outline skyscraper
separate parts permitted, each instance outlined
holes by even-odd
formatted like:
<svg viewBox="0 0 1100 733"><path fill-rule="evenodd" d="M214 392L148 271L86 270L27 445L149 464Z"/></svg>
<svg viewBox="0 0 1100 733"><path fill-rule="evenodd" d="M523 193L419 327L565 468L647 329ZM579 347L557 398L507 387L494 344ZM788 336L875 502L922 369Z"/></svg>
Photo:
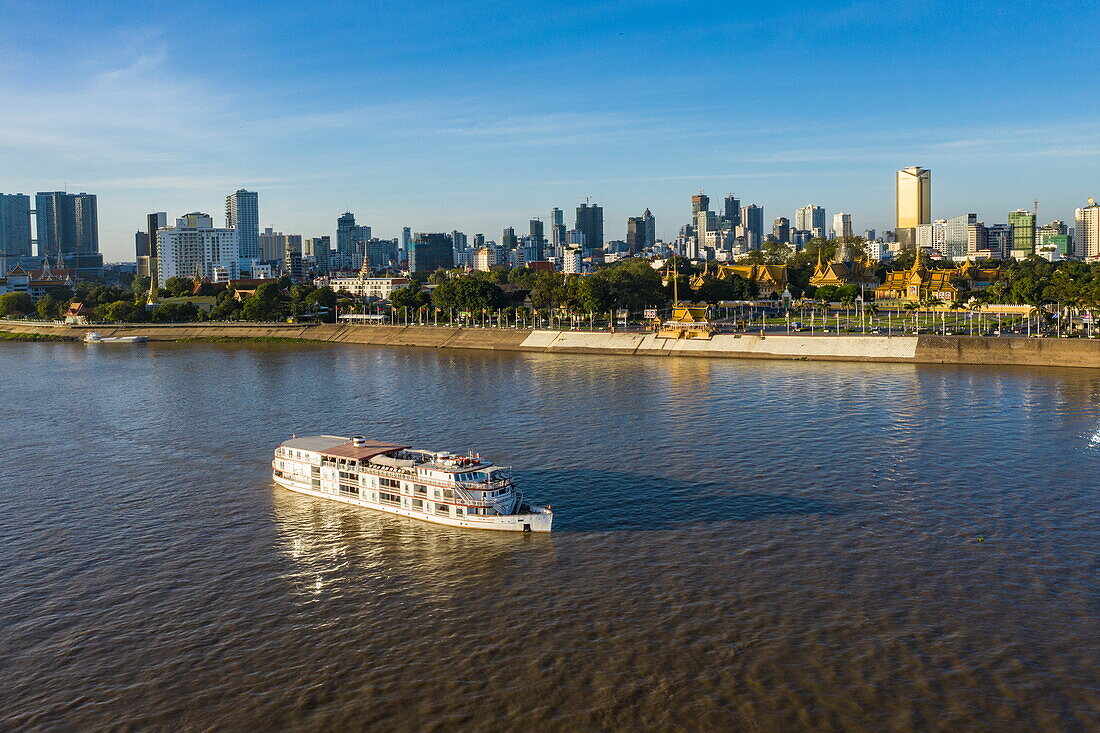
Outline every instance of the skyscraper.
<svg viewBox="0 0 1100 733"><path fill-rule="evenodd" d="M454 267L453 246L448 235L444 233L417 233L413 239L408 254L409 272L431 272L440 268L449 269Z"/></svg>
<svg viewBox="0 0 1100 733"><path fill-rule="evenodd" d="M820 206L810 204L796 209L795 218L795 230L810 232L810 237L824 237L826 225L826 213L824 208Z"/></svg>
<svg viewBox="0 0 1100 733"><path fill-rule="evenodd" d="M1023 209L1019 209L1008 213L1008 223L1013 232L1012 240L1012 256L1016 259L1023 259L1033 254L1035 250L1035 241L1036 217L1033 212Z"/></svg>
<svg viewBox="0 0 1100 733"><path fill-rule="evenodd" d="M779 217L774 220L773 224L772 233L777 242L786 243L790 243L790 221L785 217Z"/></svg>
<svg viewBox="0 0 1100 733"><path fill-rule="evenodd" d="M31 257L31 248L30 197L24 194L0 194L0 257ZM7 272L0 272L1 277Z"/></svg>
<svg viewBox="0 0 1100 733"><path fill-rule="evenodd" d="M576 229L584 233L586 249L590 251L594 249L602 249L604 245L604 225L603 210L601 206L585 203L579 205L576 210Z"/></svg>
<svg viewBox="0 0 1100 733"><path fill-rule="evenodd" d="M833 227L836 237L841 238L853 237L852 219L851 214L843 212L837 212L833 218Z"/></svg>
<svg viewBox="0 0 1100 733"><path fill-rule="evenodd" d="M646 220L644 216L628 217L626 237L627 250L629 254L635 254L643 251L646 246L647 238L647 231Z"/></svg>
<svg viewBox="0 0 1100 733"><path fill-rule="evenodd" d="M710 208L709 196L701 193L692 196L692 206L693 220L695 215L704 211L708 211Z"/></svg>
<svg viewBox="0 0 1100 733"><path fill-rule="evenodd" d="M931 224L931 190L930 171L917 166L911 166L899 170L896 175L896 214L895 237L904 248L912 248L915 244L917 227Z"/></svg>
<svg viewBox="0 0 1100 733"><path fill-rule="evenodd" d="M226 197L226 226L238 232L239 259L243 267L250 268L251 261L259 259L259 227L258 196L256 192L240 189Z"/></svg>
<svg viewBox="0 0 1100 733"><path fill-rule="evenodd" d="M550 226L550 243L553 251L556 255L565 242L565 235L566 229L564 223L564 217L563 212L556 207L551 209L549 222Z"/></svg>
<svg viewBox="0 0 1100 733"><path fill-rule="evenodd" d="M740 201L735 194L728 194L724 200L724 217L731 225L736 226L741 224L740 213Z"/></svg>
<svg viewBox="0 0 1100 733"><path fill-rule="evenodd" d="M148 259L149 255L149 237L147 233L139 230L135 234L135 253L138 264L138 270L140 275L140 264L142 259Z"/></svg>
<svg viewBox="0 0 1100 733"><path fill-rule="evenodd" d="M158 230L167 225L167 217L166 212L155 212L146 215L146 232L148 236L149 254L150 257L157 257L157 234Z"/></svg>
<svg viewBox="0 0 1100 733"><path fill-rule="evenodd" d="M746 239L746 243L749 249L759 249L763 241L764 233L764 210L762 206L753 204L741 207L740 214L741 226L744 230Z"/></svg>
<svg viewBox="0 0 1100 733"><path fill-rule="evenodd" d="M99 253L97 209L96 195L83 193L73 194L58 192L37 192L35 205L39 256L95 255Z"/></svg>
<svg viewBox="0 0 1100 733"><path fill-rule="evenodd" d="M647 208L642 215L646 225L646 239L645 243L647 247L651 247L655 246L656 240L655 223L655 219L651 211Z"/></svg>
<svg viewBox="0 0 1100 733"><path fill-rule="evenodd" d="M336 248L337 253L341 255L341 259L347 258L348 262L340 263L347 266L356 249L356 244L358 237L358 227L356 223L354 214L350 212L346 212L337 219Z"/></svg>
<svg viewBox="0 0 1100 733"><path fill-rule="evenodd" d="M1076 255L1090 260L1100 257L1100 207L1095 198L1089 197L1086 206L1075 210L1074 251Z"/></svg>
<svg viewBox="0 0 1100 733"><path fill-rule="evenodd" d="M501 246L507 249L511 249L517 246L518 240L513 227L507 227L502 230Z"/></svg>

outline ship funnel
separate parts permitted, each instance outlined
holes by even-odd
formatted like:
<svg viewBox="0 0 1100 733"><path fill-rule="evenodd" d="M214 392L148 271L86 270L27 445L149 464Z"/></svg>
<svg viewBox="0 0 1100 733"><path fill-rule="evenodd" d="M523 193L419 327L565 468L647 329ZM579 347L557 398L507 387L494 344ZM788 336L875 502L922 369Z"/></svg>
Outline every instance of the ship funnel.
<svg viewBox="0 0 1100 733"><path fill-rule="evenodd" d="M367 441L364 436L359 435L352 438L352 442L353 446L358 447L362 447L366 445Z"/></svg>

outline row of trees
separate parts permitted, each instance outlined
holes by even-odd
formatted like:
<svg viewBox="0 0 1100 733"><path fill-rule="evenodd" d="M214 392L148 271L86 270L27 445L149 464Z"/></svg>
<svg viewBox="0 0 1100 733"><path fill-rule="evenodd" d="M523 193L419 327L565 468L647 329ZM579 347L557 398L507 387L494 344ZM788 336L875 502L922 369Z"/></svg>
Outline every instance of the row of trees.
<svg viewBox="0 0 1100 733"><path fill-rule="evenodd" d="M220 288L211 284L202 284L196 293L193 282L185 278L169 278L159 293L164 298L194 296L216 297L216 305L207 313L193 303L162 303L152 308L147 307L149 278L135 278L130 288L87 282L80 283L75 290L62 286L52 289L35 304L25 292L0 295L0 315L35 316L49 320L59 319L72 303L79 302L92 311L91 320L110 323L133 322L187 322L213 320L280 321L290 318L308 317L316 320L334 321L339 298L331 288L291 283L288 277L262 284L253 292L240 299L232 288Z"/></svg>

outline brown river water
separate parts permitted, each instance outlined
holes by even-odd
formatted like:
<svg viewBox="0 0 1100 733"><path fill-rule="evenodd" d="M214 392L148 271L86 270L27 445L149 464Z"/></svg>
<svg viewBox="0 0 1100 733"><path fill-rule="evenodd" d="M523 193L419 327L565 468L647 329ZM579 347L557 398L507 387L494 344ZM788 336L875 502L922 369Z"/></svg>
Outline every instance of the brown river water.
<svg viewBox="0 0 1100 733"><path fill-rule="evenodd" d="M513 354L321 345L109 345L0 343L0 436L0 728L8 730L837 730L1095 730L1100 728L1100 371ZM374 436L436 449L473 450L513 467L529 498L554 505L553 535L494 534L438 526L292 494L270 483L271 451L293 432Z"/></svg>

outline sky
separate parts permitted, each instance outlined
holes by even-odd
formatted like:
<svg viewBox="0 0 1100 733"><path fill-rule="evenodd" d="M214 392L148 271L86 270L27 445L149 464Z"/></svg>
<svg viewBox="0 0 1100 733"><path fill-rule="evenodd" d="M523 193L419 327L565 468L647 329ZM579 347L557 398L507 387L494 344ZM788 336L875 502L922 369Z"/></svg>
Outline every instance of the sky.
<svg viewBox="0 0 1100 733"><path fill-rule="evenodd" d="M690 196L703 190L717 209L727 192L763 206L766 223L809 202L852 214L855 230L892 228L895 169L914 164L931 169L934 218L973 212L988 224L1006 222L1008 211L1039 201L1039 219L1069 219L1087 196L1100 196L1100 95L1094 94L1100 48L1081 21L1082 6L1051 2L787 2L461 2L0 2L0 192L83 191L98 194L101 248L108 261L134 260L133 237L149 211L166 211L170 219L198 209L223 219L225 195L241 187L259 191L261 227L308 236L334 234L337 216L349 209L379 237L397 237L401 230L482 232L494 240L507 225L525 232L528 220L562 207L570 227L575 206L588 198L604 207L606 238L625 238L625 218L651 208L661 237L670 238L690 219Z"/></svg>

